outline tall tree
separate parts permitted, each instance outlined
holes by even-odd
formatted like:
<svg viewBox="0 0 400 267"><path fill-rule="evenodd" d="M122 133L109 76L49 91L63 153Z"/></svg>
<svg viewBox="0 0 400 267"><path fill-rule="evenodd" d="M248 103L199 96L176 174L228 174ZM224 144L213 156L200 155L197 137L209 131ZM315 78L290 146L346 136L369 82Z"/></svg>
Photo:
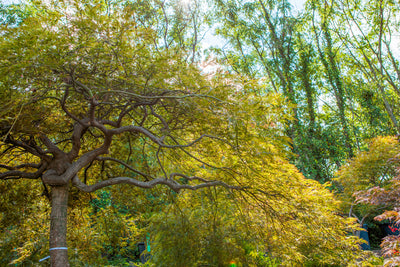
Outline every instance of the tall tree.
<svg viewBox="0 0 400 267"><path fill-rule="evenodd" d="M332 88L338 110L338 113L344 138L344 143L342 144L346 147L348 158L354 157L352 141L350 136L350 132L345 112L346 112L346 97L344 85L341 75L340 67L337 60L334 45L331 34L329 23L333 10L328 1L322 3L318 2L312 2L318 12L313 13L319 15L319 29L316 29L315 20L315 16L313 19L313 26L318 53L325 70L326 79Z"/></svg>
<svg viewBox="0 0 400 267"><path fill-rule="evenodd" d="M244 3L239 1L216 1L216 18L220 25L216 33L229 40L229 45L222 48L221 56L231 65L233 70L247 73L253 77L263 77L265 84L265 92L274 91L282 94L290 101L288 112L293 114L294 119L286 124L287 135L292 139L293 152L296 156L291 159L306 176L322 182L331 179L333 165L340 165L344 157L339 140L346 140L347 147L351 148L351 142L346 131L332 133L331 124L324 121L324 116L320 111L323 105L320 99L324 82L323 70L319 66L318 53L309 28L309 16L301 17L292 13L290 4L286 1L253 1ZM338 97L342 113L342 121L347 128L343 99Z"/></svg>

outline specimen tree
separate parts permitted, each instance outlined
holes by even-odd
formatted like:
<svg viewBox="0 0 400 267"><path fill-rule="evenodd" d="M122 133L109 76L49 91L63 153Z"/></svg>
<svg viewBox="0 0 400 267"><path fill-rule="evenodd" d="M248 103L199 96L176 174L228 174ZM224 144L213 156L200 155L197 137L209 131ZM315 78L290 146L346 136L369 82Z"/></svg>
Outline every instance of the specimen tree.
<svg viewBox="0 0 400 267"><path fill-rule="evenodd" d="M67 266L66 222L69 187L73 186L84 192L92 192L107 186L124 183L144 188L151 188L159 184L168 186L175 191L221 185L231 188L238 188L227 184L223 180L233 184L235 173L232 168L222 168L224 161L217 165L210 163L210 159L219 156L221 152L232 153L238 150L238 144L234 144L234 123L228 119L235 114L234 106L229 99L234 87L229 80L216 81L204 75L192 64L187 63L177 49L162 46L154 29L136 24L139 14L132 5L115 2L107 3L100 1L60 1L56 3L36 3L34 13L16 26L4 25L1 30L2 40L0 47L2 55L1 70L1 170L0 179L40 179L47 190L51 191L51 203L50 252L52 266ZM87 177L89 168L100 168L102 175L98 177ZM195 175L195 170L202 166L208 170L201 176ZM141 161L140 168L132 167L137 160Z"/></svg>

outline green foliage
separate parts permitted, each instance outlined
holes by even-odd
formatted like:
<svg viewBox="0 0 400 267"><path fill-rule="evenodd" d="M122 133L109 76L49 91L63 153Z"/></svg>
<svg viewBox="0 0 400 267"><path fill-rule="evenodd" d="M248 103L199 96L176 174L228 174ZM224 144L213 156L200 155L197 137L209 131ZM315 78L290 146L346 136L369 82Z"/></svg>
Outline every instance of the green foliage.
<svg viewBox="0 0 400 267"><path fill-rule="evenodd" d="M29 6L20 4L3 5L5 4L0 3L0 25L16 26L22 22L25 19L31 15L34 11L30 10Z"/></svg>
<svg viewBox="0 0 400 267"><path fill-rule="evenodd" d="M0 265L6 266L11 263L17 266L33 266L41 257L41 251L45 250L48 246L48 241L47 237L48 233L49 205L41 194L42 185L38 182L33 183L29 181L25 181L16 184L9 181L0 183L0 189L2 193L0 199Z"/></svg>

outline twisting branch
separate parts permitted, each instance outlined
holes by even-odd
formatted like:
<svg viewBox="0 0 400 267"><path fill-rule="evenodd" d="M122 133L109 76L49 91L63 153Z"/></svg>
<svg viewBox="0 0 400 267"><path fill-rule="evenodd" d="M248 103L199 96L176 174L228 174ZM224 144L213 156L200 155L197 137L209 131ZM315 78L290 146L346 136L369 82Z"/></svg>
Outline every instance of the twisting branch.
<svg viewBox="0 0 400 267"><path fill-rule="evenodd" d="M49 153L53 154L54 155L60 156L64 155L64 152L61 150L52 142L50 140L46 135L42 134L40 135L40 139L42 142L47 148Z"/></svg>
<svg viewBox="0 0 400 267"><path fill-rule="evenodd" d="M113 178L103 181L97 183L92 185L87 185L81 182L77 175L73 177L72 182L78 189L84 192L93 192L104 187L119 184L128 184L136 186L142 188L152 188L160 184L166 185L176 192L178 192L184 189L195 190L207 187L222 186L229 189L233 189L238 190L242 189L241 187L229 185L221 181L208 181L195 185L181 184L174 180L170 179L162 178L158 178L145 182L137 180L133 178L127 177L119 177Z"/></svg>
<svg viewBox="0 0 400 267"><path fill-rule="evenodd" d="M93 98L93 94L90 88L74 78L75 77L71 76L74 83L80 87L81 89L82 90L77 90L79 89L75 88L78 92L83 94L86 98Z"/></svg>
<svg viewBox="0 0 400 267"><path fill-rule="evenodd" d="M2 164L0 164L0 168L3 168L9 170L14 170L26 168L33 168L38 169L40 168L42 164L28 163L24 163L26 164L22 164L15 166L10 166Z"/></svg>
<svg viewBox="0 0 400 267"><path fill-rule="evenodd" d="M77 157L78 157L81 146L81 139L85 132L87 131L88 127L83 125L79 123L75 123L73 132L72 137L72 147L70 151L67 155L70 161L71 161ZM82 121L87 124L88 120L87 120Z"/></svg>
<svg viewBox="0 0 400 267"><path fill-rule="evenodd" d="M23 178L30 179L36 179L40 178L43 173L46 169L47 168L47 164L43 163L38 169L36 172L27 172L16 170L12 170L0 173L0 180L19 179Z"/></svg>
<svg viewBox="0 0 400 267"><path fill-rule="evenodd" d="M112 135L108 134L104 136L104 140L103 145L95 149L84 154L67 169L64 175L65 179L67 180L71 180L80 170L93 161L99 156L103 154L107 154L112 141Z"/></svg>
<svg viewBox="0 0 400 267"><path fill-rule="evenodd" d="M116 123L116 127L120 127L123 119L125 116L127 114L134 109L132 107L128 108L131 103L129 102L128 102L121 111L118 117L118 119Z"/></svg>
<svg viewBox="0 0 400 267"><path fill-rule="evenodd" d="M81 120L69 111L66 106L66 100L68 99L69 93L69 89L70 85L66 86L64 95L60 103L62 109L65 113L68 116L79 123L83 125L81 126L88 127L88 123L86 121L86 123Z"/></svg>
<svg viewBox="0 0 400 267"><path fill-rule="evenodd" d="M21 141L17 140L16 141L13 137L9 135L6 140L5 143L8 144L12 145L12 146L21 148L25 150L27 152L42 159L46 161L50 161L52 159L51 158L48 154L47 156L45 151L44 151L38 146L32 142L29 143L29 140L25 142L25 140Z"/></svg>
<svg viewBox="0 0 400 267"><path fill-rule="evenodd" d="M109 120L103 119L104 120L100 120L99 123L104 125L108 125L116 128L120 127L120 124L117 122Z"/></svg>

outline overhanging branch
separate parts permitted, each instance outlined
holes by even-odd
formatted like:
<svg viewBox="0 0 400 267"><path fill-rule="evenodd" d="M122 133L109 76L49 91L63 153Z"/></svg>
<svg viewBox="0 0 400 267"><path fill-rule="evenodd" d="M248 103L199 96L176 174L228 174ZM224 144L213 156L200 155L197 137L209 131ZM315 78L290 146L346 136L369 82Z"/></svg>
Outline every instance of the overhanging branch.
<svg viewBox="0 0 400 267"><path fill-rule="evenodd" d="M26 168L34 168L39 169L41 165L42 164L28 163L24 163L26 164L22 164L15 166L10 166L2 164L0 164L0 168L3 168L9 170L14 170Z"/></svg>
<svg viewBox="0 0 400 267"><path fill-rule="evenodd" d="M108 90L103 92L108 93L113 92L119 94L123 94L136 97L142 99L149 100L168 99L175 99L194 98L209 98L220 102L224 102L224 101L215 97L209 95L203 94L194 94L174 95L158 95L150 96L142 95L134 93L128 91L118 90ZM170 91L172 92L170 93L178 93L176 92ZM181 93L181 90L177 92Z"/></svg>
<svg viewBox="0 0 400 267"><path fill-rule="evenodd" d="M0 180L19 179L23 178L28 179L38 179L42 175L45 170L47 166L47 164L42 164L36 172L28 172L17 170L12 170L0 173ZM31 165L29 164L28 164L26 165Z"/></svg>
<svg viewBox="0 0 400 267"><path fill-rule="evenodd" d="M87 185L81 182L77 175L72 179L72 183L79 189L84 192L93 192L97 190L105 187L114 185L119 184L128 184L136 186L142 188L152 188L158 185L165 185L177 192L184 189L193 190L209 187L217 186L221 186L230 189L234 189L239 190L243 188L237 186L233 186L221 181L216 180L212 181L208 181L204 179L200 179L205 182L196 185L182 184L172 179L161 178L157 178L150 181L143 182L130 177L119 177L113 178L103 181L97 183L92 185ZM188 177L184 175L179 175L180 176L189 178L189 180L201 180L197 177ZM173 175L178 176L178 174Z"/></svg>

